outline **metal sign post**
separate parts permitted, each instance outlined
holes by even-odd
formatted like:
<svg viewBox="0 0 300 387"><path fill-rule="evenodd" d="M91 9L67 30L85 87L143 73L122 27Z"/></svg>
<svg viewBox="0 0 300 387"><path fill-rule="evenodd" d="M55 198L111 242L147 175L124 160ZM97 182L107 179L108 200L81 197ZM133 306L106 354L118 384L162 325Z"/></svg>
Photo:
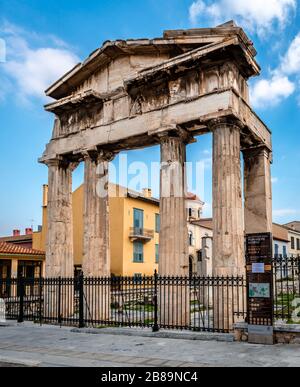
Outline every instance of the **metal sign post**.
<svg viewBox="0 0 300 387"><path fill-rule="evenodd" d="M274 331L273 327L274 321L273 298L273 277L272 262L273 240L271 233L261 233L259 234L248 234L246 237L246 249L247 277L248 325L248 342L258 344L274 344Z"/></svg>

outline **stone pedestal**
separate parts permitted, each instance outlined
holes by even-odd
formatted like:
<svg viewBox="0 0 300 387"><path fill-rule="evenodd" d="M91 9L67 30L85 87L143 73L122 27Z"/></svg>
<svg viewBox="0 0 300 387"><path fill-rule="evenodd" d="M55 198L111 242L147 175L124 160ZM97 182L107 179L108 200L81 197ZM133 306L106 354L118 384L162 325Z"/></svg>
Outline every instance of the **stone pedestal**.
<svg viewBox="0 0 300 387"><path fill-rule="evenodd" d="M109 162L113 158L111 154L103 153L99 153L85 156L84 198L84 240L83 263L83 273L85 277L110 277L110 254L109 231L109 195L108 191L109 183ZM87 306L94 320L106 320L109 318L110 294L110 286L106 289L102 286L95 285L94 289L85 289Z"/></svg>
<svg viewBox="0 0 300 387"><path fill-rule="evenodd" d="M240 128L237 123L224 120L215 120L211 123L213 132L213 275L216 277L238 276L245 275L244 236L243 207L242 200L241 168L240 155ZM221 281L215 292L214 303L214 325L216 329L231 329L233 321L233 317L234 309L238 307L229 287L223 286Z"/></svg>
<svg viewBox="0 0 300 387"><path fill-rule="evenodd" d="M244 185L245 207L245 230L246 234L272 232L272 194L271 171L272 154L266 147L257 147L243 150L244 160Z"/></svg>
<svg viewBox="0 0 300 387"><path fill-rule="evenodd" d="M160 247L159 270L160 276L188 276L189 272L188 251L188 235L186 205L186 176L185 172L186 152L186 147L185 143L181 137L166 136L161 139L161 152L160 211L161 222L160 229ZM180 279L177 286L166 286L161 288L160 300L161 304L161 321L167 325L173 325L184 326L190 322L188 286L180 285Z"/></svg>

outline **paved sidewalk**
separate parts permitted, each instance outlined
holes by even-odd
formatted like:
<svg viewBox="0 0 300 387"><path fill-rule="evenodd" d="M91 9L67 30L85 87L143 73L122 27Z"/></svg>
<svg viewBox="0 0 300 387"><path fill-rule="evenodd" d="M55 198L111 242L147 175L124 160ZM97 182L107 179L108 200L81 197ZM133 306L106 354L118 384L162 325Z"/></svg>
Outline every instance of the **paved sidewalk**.
<svg viewBox="0 0 300 387"><path fill-rule="evenodd" d="M300 366L300 345L278 345L271 347L231 342L199 341L180 339L159 338L147 337L138 337L122 335L76 333L70 328L62 328L50 326L40 326L28 323L20 325L15 324L5 327L0 327L0 364L9 363L13 366L20 364L30 367L46 366L50 367L57 366L62 367L67 366L82 367L86 366L97 367L196 367L221 366L228 367L255 367L260 366L283 367Z"/></svg>

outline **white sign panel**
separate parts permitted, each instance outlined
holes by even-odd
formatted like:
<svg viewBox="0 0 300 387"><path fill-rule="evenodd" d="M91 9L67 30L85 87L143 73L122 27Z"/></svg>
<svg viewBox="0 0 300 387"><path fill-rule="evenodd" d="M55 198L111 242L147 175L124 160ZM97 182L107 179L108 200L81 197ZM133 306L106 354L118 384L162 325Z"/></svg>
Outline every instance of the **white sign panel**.
<svg viewBox="0 0 300 387"><path fill-rule="evenodd" d="M265 272L265 267L264 263L253 263L252 266L252 273L255 274L264 274Z"/></svg>

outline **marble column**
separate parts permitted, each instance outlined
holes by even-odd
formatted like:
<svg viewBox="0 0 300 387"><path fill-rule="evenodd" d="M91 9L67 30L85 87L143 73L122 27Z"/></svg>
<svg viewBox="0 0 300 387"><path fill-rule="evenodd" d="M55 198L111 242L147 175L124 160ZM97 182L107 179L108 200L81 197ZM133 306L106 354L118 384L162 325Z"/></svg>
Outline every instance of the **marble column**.
<svg viewBox="0 0 300 387"><path fill-rule="evenodd" d="M166 275L181 276L189 274L188 247L188 235L186 205L186 175L185 171L186 153L186 145L180 137L170 137L166 136L161 139L161 173L160 190L161 194L160 203L160 248L159 271L160 275Z"/></svg>
<svg viewBox="0 0 300 387"><path fill-rule="evenodd" d="M49 178L48 185L49 189L48 194L48 205L46 248L46 264L45 273L47 280L45 284L44 309L44 318L70 318L74 312L74 287L72 283L69 279L74 277L73 237L72 204L72 173L77 164L61 160L53 160L47 163L48 167ZM49 282L48 278L56 279L56 283L52 280Z"/></svg>
<svg viewBox="0 0 300 387"><path fill-rule="evenodd" d="M86 277L97 277L110 276L110 257L109 224L109 163L113 158L111 154L104 154L90 155L85 158L84 191L84 239L83 262L83 272Z"/></svg>
<svg viewBox="0 0 300 387"><path fill-rule="evenodd" d="M213 261L213 275L218 276L245 275L244 241L244 225L242 195L241 169L240 154L240 127L236 123L224 120L214 120L211 125L213 130Z"/></svg>
<svg viewBox="0 0 300 387"><path fill-rule="evenodd" d="M242 298L242 291L232 285L228 277L245 275L244 238L243 206L242 199L241 165L240 156L240 128L238 123L226 120L214 120L211 124L213 135L213 275L216 277L227 277L227 279L221 278L215 281L214 294L214 308L213 312L214 320L213 325L216 330L231 330L235 319L234 314L240 307L239 303Z"/></svg>
<svg viewBox="0 0 300 387"><path fill-rule="evenodd" d="M105 152L86 155L85 160L84 195L84 232L83 265L83 273L85 277L101 277L101 285L90 287L85 287L85 292L88 309L94 319L100 322L108 319L110 314L110 285L108 277L111 275L110 262L109 196L109 163L113 158L113 154Z"/></svg>
<svg viewBox="0 0 300 387"><path fill-rule="evenodd" d="M161 150L160 211L161 222L160 227L160 245L159 274L162 276L188 276L189 272L188 247L188 233L186 207L186 175L185 171L186 153L186 145L183 139L179 136L165 136L161 138ZM168 285L161 287L160 294L160 303L161 323L167 326L170 325L184 326L189 323L189 295L188 286L175 286Z"/></svg>
<svg viewBox="0 0 300 387"><path fill-rule="evenodd" d="M245 230L246 234L272 232L272 193L271 172L272 152L263 146L260 147L247 149L243 150L244 160L244 178L245 216Z"/></svg>
<svg viewBox="0 0 300 387"><path fill-rule="evenodd" d="M73 246L73 233L72 210L72 173L75 167L75 164L62 161L63 160L54 160L48 163L48 190L48 204L47 209L48 213L47 220L46 255L46 267L45 271L46 277L56 278L59 277L74 277Z"/></svg>

